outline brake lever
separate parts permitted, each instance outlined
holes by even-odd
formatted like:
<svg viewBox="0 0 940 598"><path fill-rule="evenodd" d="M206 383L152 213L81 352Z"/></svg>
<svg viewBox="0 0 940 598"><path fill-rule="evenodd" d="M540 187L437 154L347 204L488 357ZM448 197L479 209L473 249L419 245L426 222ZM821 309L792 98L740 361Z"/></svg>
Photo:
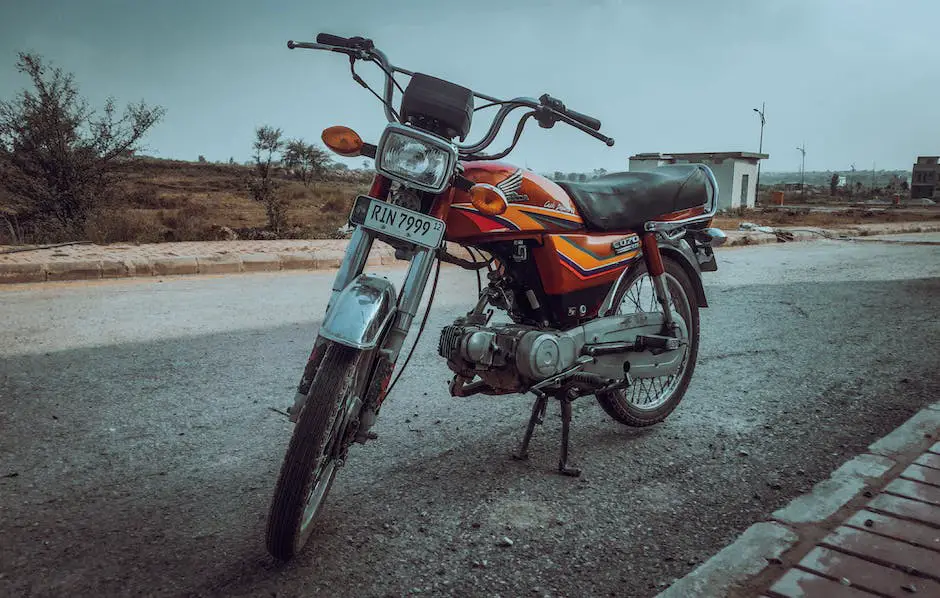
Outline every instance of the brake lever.
<svg viewBox="0 0 940 598"><path fill-rule="evenodd" d="M553 113L557 120L561 120L570 125L580 130L605 143L609 147L613 147L615 143L614 139L600 133L591 128L586 126L570 117L565 114L552 110Z"/></svg>

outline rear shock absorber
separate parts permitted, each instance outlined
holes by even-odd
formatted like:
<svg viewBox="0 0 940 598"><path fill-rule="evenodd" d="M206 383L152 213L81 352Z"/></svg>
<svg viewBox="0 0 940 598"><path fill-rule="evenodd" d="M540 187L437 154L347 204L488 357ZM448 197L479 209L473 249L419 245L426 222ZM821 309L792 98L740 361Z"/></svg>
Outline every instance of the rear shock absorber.
<svg viewBox="0 0 940 598"><path fill-rule="evenodd" d="M641 242L646 265L658 300L663 310L665 327L670 331L675 327L673 316L670 308L668 292L663 274L665 270L655 233L648 231L642 235Z"/></svg>

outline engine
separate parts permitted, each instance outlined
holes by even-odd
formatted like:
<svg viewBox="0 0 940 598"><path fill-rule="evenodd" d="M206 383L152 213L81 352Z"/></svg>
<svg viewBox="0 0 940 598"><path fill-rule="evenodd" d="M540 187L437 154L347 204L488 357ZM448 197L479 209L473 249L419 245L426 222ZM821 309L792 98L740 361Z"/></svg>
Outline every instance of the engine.
<svg viewBox="0 0 940 598"><path fill-rule="evenodd" d="M535 382L554 376L572 365L576 358L576 341L563 333L535 329L529 326L510 324L499 326L484 326L469 324L461 318L453 325L443 328L439 343L439 354L446 359L451 370L468 379L478 376L492 388L504 392L520 392Z"/></svg>

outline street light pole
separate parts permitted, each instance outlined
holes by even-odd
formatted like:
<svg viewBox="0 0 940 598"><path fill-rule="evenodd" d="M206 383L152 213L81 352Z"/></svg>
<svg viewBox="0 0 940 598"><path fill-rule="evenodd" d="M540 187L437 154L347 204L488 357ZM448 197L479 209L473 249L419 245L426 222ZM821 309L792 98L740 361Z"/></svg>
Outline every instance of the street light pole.
<svg viewBox="0 0 940 598"><path fill-rule="evenodd" d="M801 170L800 169L801 178L801 202L805 203L805 189L804 184L805 162L805 153L806 155L805 141L802 146L795 148L802 153Z"/></svg>
<svg viewBox="0 0 940 598"><path fill-rule="evenodd" d="M763 131L765 123L765 102L762 102L762 106L760 110L756 108L752 109L759 115L761 124L760 131L759 150L758 154L762 154L762 147ZM760 177L761 161L758 157L757 166L757 175L755 197L755 201L759 197L760 187Z"/></svg>

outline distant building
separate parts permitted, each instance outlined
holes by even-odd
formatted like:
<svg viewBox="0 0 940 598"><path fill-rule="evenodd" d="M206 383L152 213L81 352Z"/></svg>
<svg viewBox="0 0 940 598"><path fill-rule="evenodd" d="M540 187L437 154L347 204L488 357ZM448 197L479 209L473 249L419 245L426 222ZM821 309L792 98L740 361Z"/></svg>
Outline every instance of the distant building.
<svg viewBox="0 0 940 598"><path fill-rule="evenodd" d="M767 159L770 155L751 152L704 152L700 153L640 153L629 158L629 171L648 171L660 166L671 164L701 163L710 167L714 174L719 185L718 209L725 209L743 207L754 207L756 199L757 172L759 160Z"/></svg>
<svg viewBox="0 0 940 598"><path fill-rule="evenodd" d="M911 199L929 198L927 199L940 197L940 157L936 156L919 156L917 161L913 166L911 184L910 182Z"/></svg>

